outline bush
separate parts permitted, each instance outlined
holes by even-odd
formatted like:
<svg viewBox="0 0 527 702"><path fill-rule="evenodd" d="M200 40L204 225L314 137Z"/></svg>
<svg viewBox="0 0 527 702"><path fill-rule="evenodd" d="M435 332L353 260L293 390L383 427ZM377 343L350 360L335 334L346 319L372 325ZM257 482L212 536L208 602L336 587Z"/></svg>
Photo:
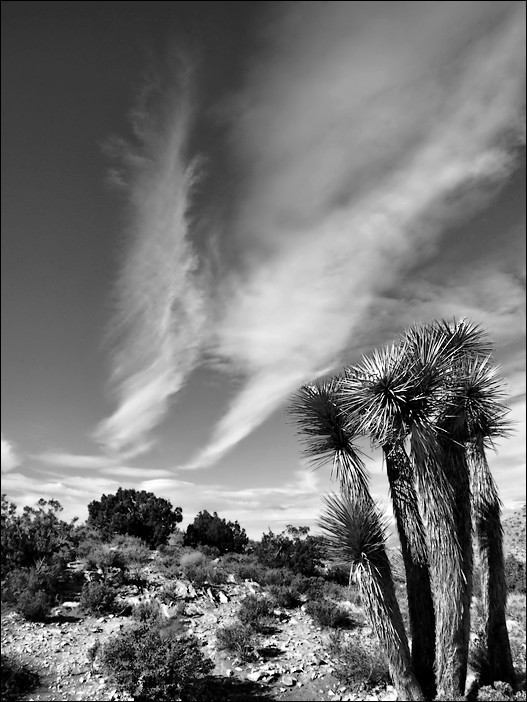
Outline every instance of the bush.
<svg viewBox="0 0 527 702"><path fill-rule="evenodd" d="M184 541L185 545L195 547L200 545L215 549L214 553L218 555L230 552L236 552L241 553L244 549L248 542L248 537L237 521L233 522L220 518L216 512L211 514L204 510L195 517L194 522L187 527Z"/></svg>
<svg viewBox="0 0 527 702"><path fill-rule="evenodd" d="M92 501L88 506L89 517L87 524L99 530L104 538L110 539L115 533L125 535L135 536L142 539L152 548L167 542L177 523L182 522L182 511L180 507L173 509L171 503L166 499L156 497L153 493L119 488L115 495L107 495L103 494L100 501Z"/></svg>
<svg viewBox="0 0 527 702"><path fill-rule="evenodd" d="M269 588L269 591L277 605L277 606L289 609L298 607L302 601L299 592L290 586L278 585L274 585Z"/></svg>
<svg viewBox="0 0 527 702"><path fill-rule="evenodd" d="M38 567L17 569L9 573L2 587L2 600L14 606L15 610L25 618L32 621L43 621L48 615L56 599L56 594L58 586L57 568L42 565Z"/></svg>
<svg viewBox="0 0 527 702"><path fill-rule="evenodd" d="M7 702L16 702L23 695L31 691L40 685L40 679L38 674L32 671L26 666L17 661L10 658L2 653L1 658L1 700Z"/></svg>
<svg viewBox="0 0 527 702"><path fill-rule="evenodd" d="M229 626L219 628L216 635L217 646L221 650L226 650L236 655L240 661L249 661L255 657L256 638L253 629L248 625L237 622Z"/></svg>
<svg viewBox="0 0 527 702"><path fill-rule="evenodd" d="M100 614L112 612L115 606L116 593L113 587L103 582L89 582L84 584L81 592L80 603L82 610L90 614Z"/></svg>
<svg viewBox="0 0 527 702"><path fill-rule="evenodd" d="M151 626L158 626L162 623L163 617L159 601L155 600L145 600L147 601L142 601L135 605L132 611L132 617L138 622L142 624L147 624Z"/></svg>
<svg viewBox="0 0 527 702"><path fill-rule="evenodd" d="M50 596L43 590L37 590L33 592L26 591L20 594L16 604L16 611L22 615L26 620L36 622L44 622L50 613L52 606L52 602Z"/></svg>
<svg viewBox="0 0 527 702"><path fill-rule="evenodd" d="M205 688L206 678L213 668L213 663L202 655L200 643L192 636L181 637L171 632L165 632L164 637L156 626L141 625L122 632L104 646L102 654L102 661L119 687L133 696L134 700L147 702L151 700L159 702L206 700Z"/></svg>
<svg viewBox="0 0 527 702"><path fill-rule="evenodd" d="M192 551L183 554L180 559L180 566L183 573L186 577L194 583L199 586L203 585L206 580L207 567L211 564L209 560L204 554L199 551Z"/></svg>
<svg viewBox="0 0 527 702"><path fill-rule="evenodd" d="M54 564L62 566L73 557L74 550L72 535L76 519L69 523L60 520L58 516L63 508L57 500L39 500L36 508L25 506L22 513L18 515L16 504L8 502L6 497L3 493L1 503L1 579L5 578L9 572L17 569L34 567L39 561L49 565Z"/></svg>
<svg viewBox="0 0 527 702"><path fill-rule="evenodd" d="M390 682L390 677L386 657L378 645L372 642L367 644L357 639L350 641L344 641L340 633L331 634L328 647L328 654L333 664L335 676L353 690L373 687Z"/></svg>
<svg viewBox="0 0 527 702"><path fill-rule="evenodd" d="M525 595L526 591L526 572L525 563L516 558L511 552L505 559L505 572L507 584L507 589L509 593L516 592Z"/></svg>
<svg viewBox="0 0 527 702"><path fill-rule="evenodd" d="M311 601L307 603L306 608L307 613L311 616L318 625L333 628L351 628L357 624L352 618L347 610L343 607L330 600L324 599L318 601Z"/></svg>
<svg viewBox="0 0 527 702"><path fill-rule="evenodd" d="M237 614L241 623L251 627L256 631L264 629L268 623L272 613L271 605L268 599L254 595L249 595L241 601Z"/></svg>
<svg viewBox="0 0 527 702"><path fill-rule="evenodd" d="M260 562L265 566L277 568L285 568L306 576L316 575L317 569L321 564L322 550L322 542L320 538L308 535L309 527L295 527L288 525L285 531L276 536L270 529L267 534L263 534L260 542L256 544L254 552Z"/></svg>

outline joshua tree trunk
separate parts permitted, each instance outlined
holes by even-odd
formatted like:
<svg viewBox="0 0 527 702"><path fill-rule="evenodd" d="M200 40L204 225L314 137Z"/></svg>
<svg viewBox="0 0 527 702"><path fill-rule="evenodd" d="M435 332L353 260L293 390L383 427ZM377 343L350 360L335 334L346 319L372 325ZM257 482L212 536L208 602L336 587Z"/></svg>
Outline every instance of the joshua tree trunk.
<svg viewBox="0 0 527 702"><path fill-rule="evenodd" d="M361 567L361 573L358 579L361 594L365 602L372 626L387 654L390 674L400 700L424 700L425 696L412 668L411 659L407 638L399 606L396 597L389 561L385 549L377 554L376 563Z"/></svg>
<svg viewBox="0 0 527 702"><path fill-rule="evenodd" d="M418 499L414 483L410 461L403 448L385 444L383 449L386 460L387 473L406 575L406 583L410 622L412 667L425 695L426 699L434 699L436 694L435 673L435 618L429 571L428 552L423 524L418 506Z"/></svg>
<svg viewBox="0 0 527 702"><path fill-rule="evenodd" d="M471 514L470 505L470 482L465 447L449 439L441 441L444 473L447 482L451 487L450 495L443 493L430 497L442 512L444 507L440 502L448 501L447 509L451 514L455 529L454 534L440 519L435 525L433 539L435 543L434 594L436 602L436 665L438 698L448 700L464 694L466 680L470 631L470 609L472 590L472 569L473 563Z"/></svg>
<svg viewBox="0 0 527 702"><path fill-rule="evenodd" d="M472 446L468 452L471 470L474 522L481 565L481 584L483 607L486 616L485 634L486 659L484 668L480 674L481 684L489 684L498 680L507 682L514 686L515 677L506 622L506 614L507 592L504 563L503 544L503 534L501 520L501 507L495 483L488 467L483 447Z"/></svg>

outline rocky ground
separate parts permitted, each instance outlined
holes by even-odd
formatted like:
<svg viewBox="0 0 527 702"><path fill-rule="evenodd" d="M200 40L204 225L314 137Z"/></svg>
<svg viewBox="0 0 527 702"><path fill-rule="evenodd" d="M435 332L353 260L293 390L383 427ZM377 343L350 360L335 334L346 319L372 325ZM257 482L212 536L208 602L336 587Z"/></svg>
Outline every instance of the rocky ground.
<svg viewBox="0 0 527 702"><path fill-rule="evenodd" d="M166 627L187 628L203 642L204 654L215 662L211 687L211 699L249 700L254 699L287 700L396 700L395 689L390 686L352 693L336 679L326 653L329 631L315 626L310 616L301 609L277 610L273 625L266 634L260 636L259 658L251 663L243 663L217 648L215 634L219 626L233 622L240 600L249 593L260 591L256 583L228 583L219 587L211 587L195 590L190 583L181 581L181 601L185 601L185 609L177 614L175 608L165 607ZM2 615L2 652L15 653L41 675L42 687L26 696L26 700L131 700L129 696L118 691L90 654L101 644L131 621L130 617L114 615L96 618L83 616L76 600L55 609L50 621L44 624L27 622L13 611ZM122 602L136 603L141 595L133 586L122 590ZM359 627L344 635L359 637L372 636L369 627Z"/></svg>

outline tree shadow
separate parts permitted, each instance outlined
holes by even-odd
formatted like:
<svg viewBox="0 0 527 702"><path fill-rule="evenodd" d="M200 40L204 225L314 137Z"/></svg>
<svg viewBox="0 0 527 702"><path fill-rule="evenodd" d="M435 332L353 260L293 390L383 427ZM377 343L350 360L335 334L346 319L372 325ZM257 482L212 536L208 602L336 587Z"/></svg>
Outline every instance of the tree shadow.
<svg viewBox="0 0 527 702"><path fill-rule="evenodd" d="M221 702L225 701L240 702L250 702L253 700L273 700L267 687L257 682L217 676L210 676L207 680L206 688L207 702Z"/></svg>
<svg viewBox="0 0 527 702"><path fill-rule="evenodd" d="M275 658L280 656L284 654L283 650L275 646L267 646L258 649L258 653L261 657L266 658Z"/></svg>
<svg viewBox="0 0 527 702"><path fill-rule="evenodd" d="M55 614L57 615L52 615L46 618L46 623L77 623L81 622L83 618L81 616L77 616L64 614Z"/></svg>

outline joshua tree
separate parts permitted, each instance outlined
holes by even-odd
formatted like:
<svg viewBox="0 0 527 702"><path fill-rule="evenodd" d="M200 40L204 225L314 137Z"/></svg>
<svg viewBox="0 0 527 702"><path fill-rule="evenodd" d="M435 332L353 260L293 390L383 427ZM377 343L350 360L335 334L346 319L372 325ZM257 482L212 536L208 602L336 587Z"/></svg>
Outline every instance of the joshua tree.
<svg viewBox="0 0 527 702"><path fill-rule="evenodd" d="M411 425L426 422L426 402L415 403L415 381L412 375L412 366L408 364L401 346L393 346L373 353L369 358L364 358L359 365L347 370L342 386L340 402L346 417L355 418L361 433L369 434L373 443L382 448L385 461L396 524L405 568L412 647L412 663L415 674L427 698L435 698L435 617L430 578L428 552L425 531L419 508L413 467L403 445Z"/></svg>
<svg viewBox="0 0 527 702"><path fill-rule="evenodd" d="M459 323L435 322L410 328L399 343L370 355L340 378L303 388L297 396L292 411L307 442L307 453L319 463L331 456L334 470L345 490L348 508L352 503L350 495L363 504L368 490L362 462L354 443L356 436L369 435L373 443L383 450L406 571L412 641L412 666L426 698L434 698L436 684L439 696L448 699L464 693L468 655L472 582L472 508L482 562L484 602L487 611L486 636L488 665L483 673L483 682L501 679L513 683L514 675L505 621L506 596L499 498L486 461L485 451L492 439L505 433L504 408L500 403L500 387L489 359L490 349L480 328L463 320ZM336 497L330 505L336 511ZM382 639L393 644L395 639Z"/></svg>
<svg viewBox="0 0 527 702"><path fill-rule="evenodd" d="M370 495L361 453L356 444L358 436L352 421L340 410L338 402L342 379L335 377L328 381L304 387L295 396L291 409L306 447L304 452L316 466L331 461L334 476L340 481L342 496L335 495L327 500L327 511L321 522L336 556L347 565L351 565L366 603L372 625L387 654L392 679L401 699L420 700L425 698L421 687L412 670L408 642L395 592L390 566L385 547L384 528ZM402 492L396 487L397 495Z"/></svg>
<svg viewBox="0 0 527 702"><path fill-rule="evenodd" d="M407 638L396 594L390 565L385 546L385 526L382 522L380 514L368 492L353 494L352 490L343 486L342 494L329 496L326 500L326 509L320 520L320 524L335 556L345 563L351 564L353 576L358 584L370 618L372 626L387 654L389 671L400 700L424 700L423 691L412 670Z"/></svg>

